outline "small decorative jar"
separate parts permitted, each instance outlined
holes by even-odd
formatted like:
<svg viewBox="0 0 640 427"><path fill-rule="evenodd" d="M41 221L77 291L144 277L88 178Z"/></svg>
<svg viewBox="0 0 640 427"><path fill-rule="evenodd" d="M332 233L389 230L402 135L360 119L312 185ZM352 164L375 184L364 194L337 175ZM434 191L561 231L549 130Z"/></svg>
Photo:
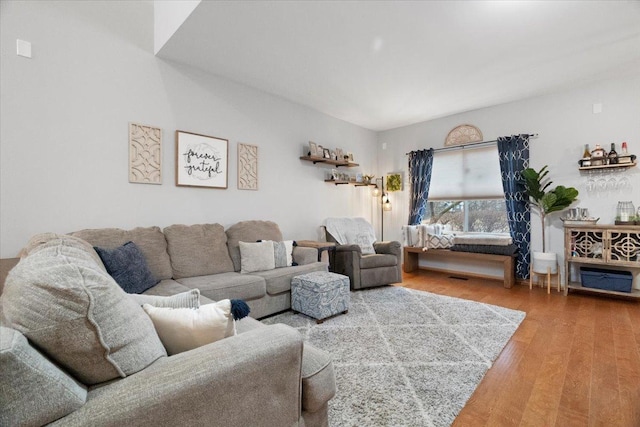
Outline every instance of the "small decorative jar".
<svg viewBox="0 0 640 427"><path fill-rule="evenodd" d="M633 222L635 218L635 213L636 213L634 205L631 201L619 201L617 206L616 219L616 223L620 222L621 223L626 223Z"/></svg>

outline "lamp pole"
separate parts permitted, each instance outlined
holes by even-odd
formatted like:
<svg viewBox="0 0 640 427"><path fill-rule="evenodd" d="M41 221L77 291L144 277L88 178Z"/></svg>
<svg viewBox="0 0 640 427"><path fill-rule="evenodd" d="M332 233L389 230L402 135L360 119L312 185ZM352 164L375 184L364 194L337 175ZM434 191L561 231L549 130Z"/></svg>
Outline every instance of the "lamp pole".
<svg viewBox="0 0 640 427"><path fill-rule="evenodd" d="M381 241L384 241L384 200L385 196L384 187L384 178L382 177L380 178L381 182L381 204L380 202L381 210Z"/></svg>
<svg viewBox="0 0 640 427"><path fill-rule="evenodd" d="M372 196L376 197L380 196L381 214L380 218L381 222L381 241L385 240L384 239L384 211L391 211L391 205L388 194L385 193L384 188L384 176L379 178L375 178L375 187L372 193ZM378 179L381 183L379 188L377 184Z"/></svg>

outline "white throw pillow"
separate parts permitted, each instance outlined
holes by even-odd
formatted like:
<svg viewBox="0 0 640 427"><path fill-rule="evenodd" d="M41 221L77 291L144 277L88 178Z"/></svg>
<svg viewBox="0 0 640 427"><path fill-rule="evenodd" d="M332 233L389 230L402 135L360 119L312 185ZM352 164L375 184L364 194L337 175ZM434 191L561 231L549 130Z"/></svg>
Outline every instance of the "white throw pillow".
<svg viewBox="0 0 640 427"><path fill-rule="evenodd" d="M227 299L214 303L201 305L199 309L155 307L149 304L144 304L143 308L152 320L158 335L168 354L171 355L186 351L235 335L235 324L231 312L231 301Z"/></svg>
<svg viewBox="0 0 640 427"><path fill-rule="evenodd" d="M360 233L346 232L347 244L355 244L360 246L362 254L376 254L373 244L375 240L370 234L366 233Z"/></svg>
<svg viewBox="0 0 640 427"><path fill-rule="evenodd" d="M247 273L271 270L275 269L275 265L274 246L272 241L265 241L250 243L240 241L239 246L241 258L241 273Z"/></svg>

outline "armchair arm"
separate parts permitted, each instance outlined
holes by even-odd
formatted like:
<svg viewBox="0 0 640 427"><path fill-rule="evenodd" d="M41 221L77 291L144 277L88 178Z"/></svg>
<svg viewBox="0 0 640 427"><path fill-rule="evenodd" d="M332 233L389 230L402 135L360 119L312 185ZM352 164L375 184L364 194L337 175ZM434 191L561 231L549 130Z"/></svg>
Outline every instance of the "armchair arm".
<svg viewBox="0 0 640 427"><path fill-rule="evenodd" d="M299 265L303 265L313 263L318 261L318 250L315 248L309 247L295 246L293 249L293 260Z"/></svg>
<svg viewBox="0 0 640 427"><path fill-rule="evenodd" d="M401 256L402 248L400 242L396 241L388 241L386 242L377 242L373 245L376 253L381 254L391 254L399 257Z"/></svg>
<svg viewBox="0 0 640 427"><path fill-rule="evenodd" d="M52 425L77 426L90 424L94 426L119 425L137 426L180 425L271 426L297 426L301 412L301 369L303 345L301 335L294 329L284 325L271 325L246 332L202 347L166 358L162 358L147 368L131 376L91 389L85 406Z"/></svg>
<svg viewBox="0 0 640 427"><path fill-rule="evenodd" d="M337 245L336 247L336 251L339 252L352 252L350 251L356 252L361 255L362 254L360 246L356 244L346 244L342 245Z"/></svg>

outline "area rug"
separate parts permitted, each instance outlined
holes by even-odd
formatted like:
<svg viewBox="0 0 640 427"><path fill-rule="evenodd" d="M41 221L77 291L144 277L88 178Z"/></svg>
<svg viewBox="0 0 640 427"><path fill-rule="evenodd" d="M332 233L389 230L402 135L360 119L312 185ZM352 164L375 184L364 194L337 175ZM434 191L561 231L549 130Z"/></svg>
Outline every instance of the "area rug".
<svg viewBox="0 0 640 427"><path fill-rule="evenodd" d="M524 318L526 313L501 307L398 287L390 286L352 292L348 314L331 318L320 324L303 315L287 312L262 320L265 324L283 323L298 329L306 341L332 354L336 374L337 394L329 403L329 419L331 427L352 426L450 426L485 374Z"/></svg>

